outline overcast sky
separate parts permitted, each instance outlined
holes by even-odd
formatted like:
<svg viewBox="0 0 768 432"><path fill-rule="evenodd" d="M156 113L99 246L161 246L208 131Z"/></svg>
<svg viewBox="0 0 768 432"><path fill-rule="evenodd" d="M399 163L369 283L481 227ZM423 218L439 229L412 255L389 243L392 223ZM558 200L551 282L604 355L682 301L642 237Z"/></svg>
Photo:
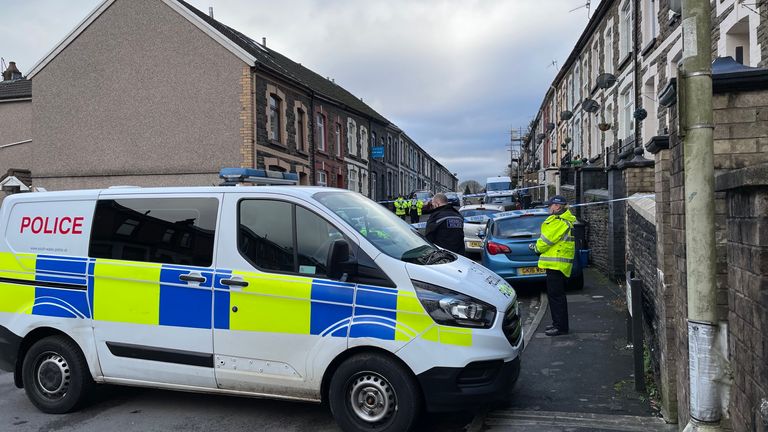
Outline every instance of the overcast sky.
<svg viewBox="0 0 768 432"><path fill-rule="evenodd" d="M587 23L586 10L568 11L584 4L585 0L284 0L187 0L204 12L213 5L215 18L259 41L266 36L268 46L323 75L331 77L400 127L427 151L463 180L475 179L483 183L486 177L501 174L509 162L509 130L527 125L535 114L547 89L557 72L552 62L562 65ZM24 75L102 0L0 0L0 55L7 61L15 61ZM593 10L600 1L591 1Z"/></svg>

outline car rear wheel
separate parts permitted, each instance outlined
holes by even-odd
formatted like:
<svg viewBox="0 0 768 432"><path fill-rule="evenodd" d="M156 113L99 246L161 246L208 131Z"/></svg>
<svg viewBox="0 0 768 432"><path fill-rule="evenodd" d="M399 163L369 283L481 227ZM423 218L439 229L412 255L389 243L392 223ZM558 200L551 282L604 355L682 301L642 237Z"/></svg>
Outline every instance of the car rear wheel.
<svg viewBox="0 0 768 432"><path fill-rule="evenodd" d="M53 414L63 414L77 409L84 401L95 385L82 352L74 342L64 336L52 336L37 341L27 352L22 363L22 375L26 394L32 403L43 412Z"/></svg>
<svg viewBox="0 0 768 432"><path fill-rule="evenodd" d="M421 408L420 392L409 371L394 360L385 356L376 354L361 354L352 357L343 362L333 375L328 392L329 405L336 421L344 431L408 431L413 427Z"/></svg>

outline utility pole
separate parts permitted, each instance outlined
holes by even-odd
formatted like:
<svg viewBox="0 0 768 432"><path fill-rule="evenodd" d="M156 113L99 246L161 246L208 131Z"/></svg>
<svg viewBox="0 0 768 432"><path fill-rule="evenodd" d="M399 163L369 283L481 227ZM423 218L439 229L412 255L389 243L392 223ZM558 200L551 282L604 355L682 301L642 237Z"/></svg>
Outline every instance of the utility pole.
<svg viewBox="0 0 768 432"><path fill-rule="evenodd" d="M683 141L684 161L684 183L687 299L688 303L688 330L690 397L690 420L684 431L721 431L721 403L717 381L723 369L716 352L715 341L717 333L716 284L715 280L716 252L714 213L713 123L711 57L711 11L710 0L682 0L683 59L680 77L682 83L678 96L680 112L680 129Z"/></svg>

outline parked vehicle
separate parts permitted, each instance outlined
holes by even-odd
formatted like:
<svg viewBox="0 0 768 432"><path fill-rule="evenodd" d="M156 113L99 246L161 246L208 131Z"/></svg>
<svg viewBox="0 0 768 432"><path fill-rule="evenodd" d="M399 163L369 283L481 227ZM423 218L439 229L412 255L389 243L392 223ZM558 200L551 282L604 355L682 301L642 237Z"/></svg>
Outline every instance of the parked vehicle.
<svg viewBox="0 0 768 432"><path fill-rule="evenodd" d="M417 199L421 200L424 204L422 210L423 213L429 213L432 209L432 199L434 196L434 192L427 190L417 190L412 192L408 195L407 199L412 199L415 194Z"/></svg>
<svg viewBox="0 0 768 432"><path fill-rule="evenodd" d="M547 209L533 209L498 213L489 219L484 230L479 233L483 240L483 246L481 256L482 264L506 280L512 283L520 281L545 281L546 271L538 267L539 256L529 249L529 244L535 243L539 237L541 225L548 216ZM578 249L569 283L569 288L580 290L583 286L583 274Z"/></svg>
<svg viewBox="0 0 768 432"><path fill-rule="evenodd" d="M498 205L468 205L460 208L459 211L465 219L464 226L464 233L465 251L468 253L478 253L482 252L483 246L483 240L478 237L477 232L484 228L489 218L494 214L505 211L505 207Z"/></svg>
<svg viewBox="0 0 768 432"><path fill-rule="evenodd" d="M134 188L15 194L4 198L0 214L0 280L0 369L13 372L16 385L24 388L33 405L47 413L66 413L78 408L98 383L309 401L326 401L342 430L409 430L423 407L432 411L456 410L505 398L519 374L523 335L516 293L502 278L470 260L433 246L387 209L355 192L317 187L247 186L240 187Z"/></svg>
<svg viewBox="0 0 768 432"><path fill-rule="evenodd" d="M459 193L455 192L445 192L445 195L447 199L450 204L456 207L460 207L462 205L462 201L461 196Z"/></svg>

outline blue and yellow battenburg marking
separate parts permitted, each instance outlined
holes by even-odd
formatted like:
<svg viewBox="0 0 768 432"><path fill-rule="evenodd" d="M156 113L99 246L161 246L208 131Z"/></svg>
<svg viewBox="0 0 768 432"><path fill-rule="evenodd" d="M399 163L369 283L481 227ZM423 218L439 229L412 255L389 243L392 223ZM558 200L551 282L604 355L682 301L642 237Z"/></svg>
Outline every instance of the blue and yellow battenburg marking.
<svg viewBox="0 0 768 432"><path fill-rule="evenodd" d="M0 253L0 279L10 279L87 286L87 291L18 284L0 283L0 311L70 318L91 318L104 321L205 329L209 328L291 334L306 334L335 337L369 338L407 342L417 337L437 343L465 346L472 346L472 329L437 325L425 311L415 293L384 287L354 284L306 277L226 270L128 261L25 254ZM246 287L234 291L220 281L238 276L248 283ZM180 280L179 275L199 272L206 280L194 286Z"/></svg>

